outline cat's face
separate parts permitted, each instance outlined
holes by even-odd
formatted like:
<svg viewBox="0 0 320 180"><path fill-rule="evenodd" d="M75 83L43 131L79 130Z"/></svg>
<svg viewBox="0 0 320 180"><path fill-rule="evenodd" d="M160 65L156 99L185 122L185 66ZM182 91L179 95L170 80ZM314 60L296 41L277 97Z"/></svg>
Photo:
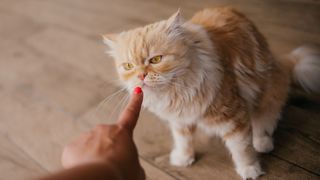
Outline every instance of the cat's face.
<svg viewBox="0 0 320 180"><path fill-rule="evenodd" d="M117 71L121 79L130 90L136 86L142 86L143 88L156 90L172 86L174 78L180 78L190 63L188 59L188 52L190 48L188 44L188 41L185 36L185 31L182 26L183 22L178 12L167 20L163 21L140 28L114 35L108 35L104 36L105 43L111 48L109 52L115 60Z"/></svg>

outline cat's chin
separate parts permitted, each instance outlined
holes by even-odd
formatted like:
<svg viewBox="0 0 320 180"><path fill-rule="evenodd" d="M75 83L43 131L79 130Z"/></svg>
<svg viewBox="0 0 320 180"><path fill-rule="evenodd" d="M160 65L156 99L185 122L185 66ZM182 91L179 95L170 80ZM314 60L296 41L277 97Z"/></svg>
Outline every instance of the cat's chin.
<svg viewBox="0 0 320 180"><path fill-rule="evenodd" d="M158 89L158 86L146 85L148 84L143 84L142 87L142 89L147 90L154 90Z"/></svg>
<svg viewBox="0 0 320 180"><path fill-rule="evenodd" d="M161 85L149 85L144 83L141 87L142 87L143 90L152 91L156 91L165 89L165 86Z"/></svg>

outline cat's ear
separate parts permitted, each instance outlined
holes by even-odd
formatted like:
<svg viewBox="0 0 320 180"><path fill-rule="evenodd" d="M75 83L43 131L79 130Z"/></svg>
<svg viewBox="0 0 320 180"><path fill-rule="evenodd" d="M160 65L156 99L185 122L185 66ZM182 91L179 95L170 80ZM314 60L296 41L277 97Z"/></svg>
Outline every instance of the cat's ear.
<svg viewBox="0 0 320 180"><path fill-rule="evenodd" d="M185 21L181 15L181 12L179 8L167 21L167 24L169 32L171 33L180 34L182 29L182 24L186 23L185 22Z"/></svg>
<svg viewBox="0 0 320 180"><path fill-rule="evenodd" d="M179 8L167 21L170 26L178 25L182 25L184 22L184 20L182 16L181 15L181 11Z"/></svg>
<svg viewBox="0 0 320 180"><path fill-rule="evenodd" d="M112 33L114 34L108 34L102 35L103 39L103 41L105 44L109 46L109 48L113 48L116 42L116 37L117 39L118 34Z"/></svg>

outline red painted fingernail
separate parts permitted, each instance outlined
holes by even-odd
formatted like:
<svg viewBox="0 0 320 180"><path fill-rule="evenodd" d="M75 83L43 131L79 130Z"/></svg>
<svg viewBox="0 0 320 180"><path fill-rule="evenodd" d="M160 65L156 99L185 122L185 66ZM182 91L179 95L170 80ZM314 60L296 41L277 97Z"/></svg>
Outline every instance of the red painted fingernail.
<svg viewBox="0 0 320 180"><path fill-rule="evenodd" d="M136 87L134 90L135 95L136 94L138 94L142 93L142 91L141 87Z"/></svg>

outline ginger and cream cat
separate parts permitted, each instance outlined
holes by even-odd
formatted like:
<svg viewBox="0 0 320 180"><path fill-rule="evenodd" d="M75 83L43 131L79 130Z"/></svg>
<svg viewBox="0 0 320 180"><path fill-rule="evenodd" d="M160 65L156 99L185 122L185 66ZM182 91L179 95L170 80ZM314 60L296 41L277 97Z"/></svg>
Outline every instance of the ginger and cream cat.
<svg viewBox="0 0 320 180"><path fill-rule="evenodd" d="M273 148L272 136L292 83L300 84L306 90L314 92L320 92L320 62L317 52L303 48L297 50L287 59L278 60L274 58L265 39L257 29L253 23L242 14L230 8L204 9L194 15L191 20L187 21L182 18L179 11L166 20L117 34L104 35L104 41L110 48L109 52L114 59L120 77L125 87L130 91L137 86L141 86L144 92L144 106L161 118L167 121L171 128L174 141L174 147L170 156L171 165L182 166L187 166L192 164L194 160L193 135L197 128L211 135L217 135L222 138L230 152L238 174L244 179L249 178L255 178L264 173L257 158L257 152L270 152Z"/></svg>

